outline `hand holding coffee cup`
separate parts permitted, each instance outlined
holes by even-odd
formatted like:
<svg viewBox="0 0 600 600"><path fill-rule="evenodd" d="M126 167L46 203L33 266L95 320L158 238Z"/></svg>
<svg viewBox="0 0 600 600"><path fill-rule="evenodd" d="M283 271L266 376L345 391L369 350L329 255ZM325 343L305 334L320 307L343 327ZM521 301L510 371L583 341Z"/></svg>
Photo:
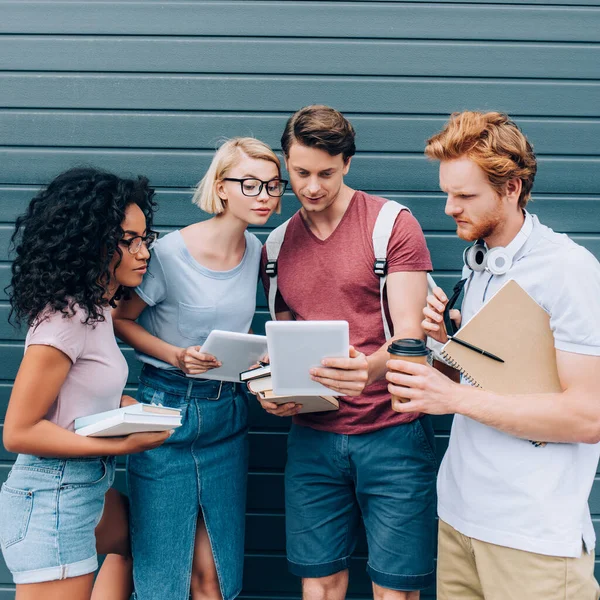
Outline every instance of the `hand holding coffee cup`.
<svg viewBox="0 0 600 600"><path fill-rule="evenodd" d="M399 359L422 364L427 364L428 357L430 352L427 348L425 343L422 339L408 338L396 340L388 347L389 359ZM397 402L404 403L410 399L392 395L391 399L392 403L392 409L396 410L394 407Z"/></svg>

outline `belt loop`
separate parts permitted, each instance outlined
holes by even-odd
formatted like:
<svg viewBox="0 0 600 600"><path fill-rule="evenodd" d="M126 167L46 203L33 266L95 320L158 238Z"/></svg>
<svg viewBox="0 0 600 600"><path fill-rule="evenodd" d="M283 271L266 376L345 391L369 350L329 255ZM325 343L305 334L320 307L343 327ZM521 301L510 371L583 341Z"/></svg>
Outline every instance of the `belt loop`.
<svg viewBox="0 0 600 600"><path fill-rule="evenodd" d="M222 392L223 382L222 380L219 380L219 386L217 394L215 397L210 397L206 396L206 399L209 400L214 401L219 400Z"/></svg>
<svg viewBox="0 0 600 600"><path fill-rule="evenodd" d="M189 402L191 395L193 387L193 379L189 379L188 384L188 386L185 399L187 403L188 402Z"/></svg>
<svg viewBox="0 0 600 600"><path fill-rule="evenodd" d="M219 382L219 386L218 393L215 399L215 400L219 400L221 395L222 390L223 382L221 379Z"/></svg>

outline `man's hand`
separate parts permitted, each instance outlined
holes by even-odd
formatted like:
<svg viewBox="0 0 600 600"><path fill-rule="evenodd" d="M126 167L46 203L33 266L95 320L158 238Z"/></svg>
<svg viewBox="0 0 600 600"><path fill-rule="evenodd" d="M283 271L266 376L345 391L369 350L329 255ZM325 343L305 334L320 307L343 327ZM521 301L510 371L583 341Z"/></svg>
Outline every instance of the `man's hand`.
<svg viewBox="0 0 600 600"><path fill-rule="evenodd" d="M310 369L311 379L329 388L346 396L359 396L363 391L369 380L369 365L366 357L363 353L359 352L352 346L349 347L349 358L329 358L322 360L323 367Z"/></svg>
<svg viewBox="0 0 600 600"><path fill-rule="evenodd" d="M303 408L301 404L292 403L288 403L280 405L270 402L261 399L257 397L261 405L267 412L276 416L282 417L293 416L299 413L300 409Z"/></svg>
<svg viewBox="0 0 600 600"><path fill-rule="evenodd" d="M177 367L187 374L200 374L214 368L222 366L222 363L212 355L201 352L201 346L189 346L191 347L181 349L177 356Z"/></svg>
<svg viewBox="0 0 600 600"><path fill-rule="evenodd" d="M122 395L120 405L121 408L133 405L138 404L137 400L136 400L132 397L128 395Z"/></svg>
<svg viewBox="0 0 600 600"><path fill-rule="evenodd" d="M422 322L421 325L426 334L437 342L445 343L449 340L443 318L443 313L448 302L448 298L440 287L435 287L432 294L427 296L427 305L423 310L423 314L425 318ZM449 316L460 327L461 316L460 311L452 309Z"/></svg>
<svg viewBox="0 0 600 600"><path fill-rule="evenodd" d="M449 378L430 366L398 359L392 359L387 362L388 372L386 376L388 383L388 391L395 396L409 399L409 402L401 402L395 399L392 404L393 409L398 412L419 412L438 415L457 413L458 391L464 391L465 387L453 382Z"/></svg>

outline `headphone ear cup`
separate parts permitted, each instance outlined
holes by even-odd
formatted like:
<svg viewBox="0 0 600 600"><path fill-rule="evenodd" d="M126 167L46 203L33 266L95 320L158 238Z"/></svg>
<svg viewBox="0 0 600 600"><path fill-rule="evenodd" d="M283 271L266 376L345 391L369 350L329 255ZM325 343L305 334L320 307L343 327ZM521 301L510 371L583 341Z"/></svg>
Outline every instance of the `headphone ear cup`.
<svg viewBox="0 0 600 600"><path fill-rule="evenodd" d="M486 259L486 269L495 276L503 275L508 272L512 265L512 256L502 247L497 247L489 250Z"/></svg>
<svg viewBox="0 0 600 600"><path fill-rule="evenodd" d="M479 241L464 250L463 257L465 265L473 271L478 271L476 272L484 271L486 267L487 257L487 250L484 244Z"/></svg>

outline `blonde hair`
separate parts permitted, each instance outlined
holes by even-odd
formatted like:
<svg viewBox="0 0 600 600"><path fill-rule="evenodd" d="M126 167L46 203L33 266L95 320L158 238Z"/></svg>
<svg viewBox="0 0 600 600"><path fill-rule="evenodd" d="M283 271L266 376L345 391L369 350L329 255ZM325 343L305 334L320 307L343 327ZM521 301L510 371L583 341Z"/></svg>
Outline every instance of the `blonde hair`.
<svg viewBox="0 0 600 600"><path fill-rule="evenodd" d="M453 113L441 132L431 137L427 142L425 153L429 158L442 161L456 159L465 156L477 164L485 173L491 185L500 194L506 183L513 178L521 179L522 189L519 198L519 207L524 208L529 200L537 169L537 161L531 144L517 126L506 114L495 112L484 113L473 111L466 111L459 113Z"/></svg>
<svg viewBox="0 0 600 600"><path fill-rule="evenodd" d="M219 214L225 211L225 203L219 196L217 192L217 185L227 174L230 169L241 159L245 156L255 159L270 161L277 166L279 177L281 173L280 161L271 148L260 140L250 137L237 137L225 141L217 150L206 173L197 186L191 201L205 212L212 214ZM275 212L280 212L280 201Z"/></svg>

